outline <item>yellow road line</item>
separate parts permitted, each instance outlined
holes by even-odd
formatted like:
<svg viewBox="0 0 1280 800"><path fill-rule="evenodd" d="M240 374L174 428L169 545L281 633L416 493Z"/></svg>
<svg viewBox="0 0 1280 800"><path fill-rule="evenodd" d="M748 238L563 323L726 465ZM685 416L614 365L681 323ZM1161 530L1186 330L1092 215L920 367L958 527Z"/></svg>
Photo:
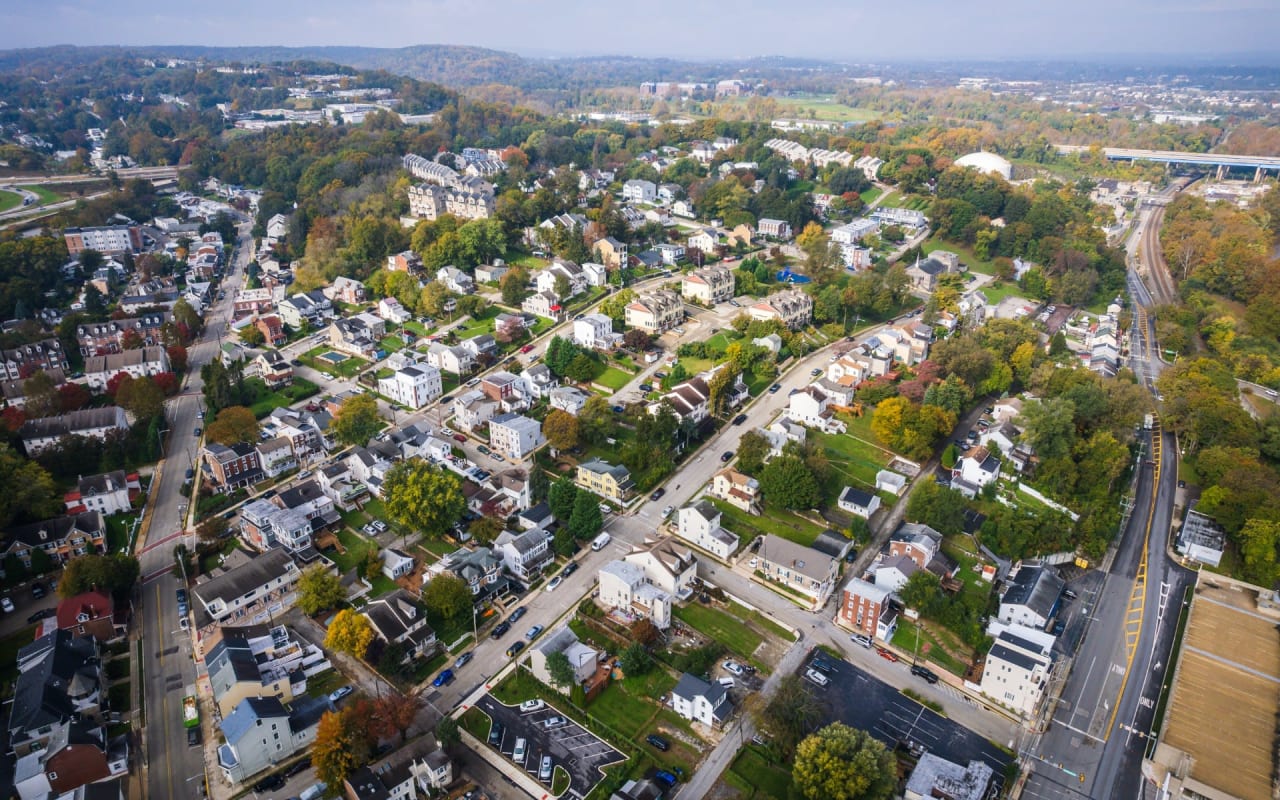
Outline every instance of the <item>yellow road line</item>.
<svg viewBox="0 0 1280 800"><path fill-rule="evenodd" d="M1109 739L1117 717L1120 703L1125 691L1141 634L1144 617L1147 580L1149 542L1160 481L1162 450L1161 427L1157 416L1151 431L1151 452L1154 465L1152 493L1140 559L1137 568L1124 623L1126 658L1124 676L1113 707L1103 739Z"/></svg>

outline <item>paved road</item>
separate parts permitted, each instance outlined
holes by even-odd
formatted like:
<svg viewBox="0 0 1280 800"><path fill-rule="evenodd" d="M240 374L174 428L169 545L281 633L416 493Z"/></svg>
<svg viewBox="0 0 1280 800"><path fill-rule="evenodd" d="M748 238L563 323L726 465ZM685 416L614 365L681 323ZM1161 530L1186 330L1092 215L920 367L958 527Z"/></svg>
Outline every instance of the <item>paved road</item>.
<svg viewBox="0 0 1280 800"><path fill-rule="evenodd" d="M199 368L217 356L217 333L230 315L233 292L228 290L226 300L216 304L207 312L203 335L189 350L189 373L183 393L166 404L166 418L169 430L165 444L165 458L158 467L148 502L150 519L145 539L138 542L143 578L139 607L140 611L144 697L147 719L144 750L149 798L198 797L193 787L203 783L204 769L199 749L187 747L182 729L181 702L197 679L189 638L179 630L175 591L181 583L173 573L173 549L180 541L194 547L194 537L184 534L183 519L188 501L178 492L197 453L198 441L193 435L201 405ZM238 248L222 282L233 286L253 253L249 223L239 226ZM205 720L205 739L209 738L212 730Z"/></svg>

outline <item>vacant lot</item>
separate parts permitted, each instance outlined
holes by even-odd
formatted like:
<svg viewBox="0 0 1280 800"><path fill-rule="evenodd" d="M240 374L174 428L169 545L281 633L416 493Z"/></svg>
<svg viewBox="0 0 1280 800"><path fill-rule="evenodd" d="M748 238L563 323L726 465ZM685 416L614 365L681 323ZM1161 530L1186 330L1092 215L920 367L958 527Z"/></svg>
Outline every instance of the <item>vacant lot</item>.
<svg viewBox="0 0 1280 800"><path fill-rule="evenodd" d="M754 744L749 744L739 751L723 779L726 783L735 788L748 800L787 800L792 780L790 770L786 764L775 760L768 749Z"/></svg>
<svg viewBox="0 0 1280 800"><path fill-rule="evenodd" d="M743 547L758 536L770 533L809 547L824 529L824 527L784 509L767 508L761 515L751 515L719 499L709 498L714 505L724 514L723 526L739 536Z"/></svg>
<svg viewBox="0 0 1280 800"><path fill-rule="evenodd" d="M616 392L623 388L634 376L614 367L607 367L602 374L595 378L593 382L609 388Z"/></svg>

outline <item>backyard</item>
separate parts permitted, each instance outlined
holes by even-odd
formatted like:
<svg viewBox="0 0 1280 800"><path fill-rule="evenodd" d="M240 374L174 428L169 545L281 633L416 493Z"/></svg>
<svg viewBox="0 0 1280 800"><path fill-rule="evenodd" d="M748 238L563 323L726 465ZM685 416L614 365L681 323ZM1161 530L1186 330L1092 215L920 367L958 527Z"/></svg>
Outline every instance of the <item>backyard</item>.
<svg viewBox="0 0 1280 800"><path fill-rule="evenodd" d="M341 573L345 573L352 569L359 569L366 561L370 553L379 551L377 543L347 528L337 531L337 537L342 546L342 552L335 551L327 553L328 557L337 565ZM371 596L379 597L396 589L396 583L379 572L369 579L373 587Z"/></svg>
<svg viewBox="0 0 1280 800"><path fill-rule="evenodd" d="M791 773L784 763L779 763L767 747L750 744L740 750L723 777L724 782L739 791L745 800L786 800L790 797Z"/></svg>
<svg viewBox="0 0 1280 800"><path fill-rule="evenodd" d="M673 616L703 635L719 643L736 655L767 671L768 667L758 656L761 646L774 637L781 642L790 642L794 638L788 631L761 614L734 603L729 603L727 611L707 605L690 603L673 609Z"/></svg>
<svg viewBox="0 0 1280 800"><path fill-rule="evenodd" d="M352 378L368 365L368 362L363 359L346 355L335 351L327 345L322 345L308 351L298 359L308 366L319 371L338 375L345 378Z"/></svg>
<svg viewBox="0 0 1280 800"><path fill-rule="evenodd" d="M821 444L832 467L834 486L824 487L828 501L834 499L845 484L868 490L874 490L876 473L887 466L893 458L891 453L867 441L855 438L848 434L829 434L811 431L808 435Z"/></svg>
<svg viewBox="0 0 1280 800"><path fill-rule="evenodd" d="M258 420L271 414L274 409L285 407L313 396L319 392L319 388L313 383L301 377L295 377L290 385L271 391L260 378L249 378L245 380L245 387L253 390L255 399L250 405L250 409Z"/></svg>
<svg viewBox="0 0 1280 800"><path fill-rule="evenodd" d="M632 380L633 376L615 367L607 367L600 375L595 378L593 382L611 389L616 392L622 389L626 384Z"/></svg>
<svg viewBox="0 0 1280 800"><path fill-rule="evenodd" d="M494 320L502 310L495 306L489 306L452 330L459 340L470 339L485 333L492 333L494 328Z"/></svg>
<svg viewBox="0 0 1280 800"><path fill-rule="evenodd" d="M825 527L784 509L766 508L761 515L752 515L737 508L720 499L712 498L711 502L724 514L723 526L739 536L744 547L757 536L769 533L809 547Z"/></svg>

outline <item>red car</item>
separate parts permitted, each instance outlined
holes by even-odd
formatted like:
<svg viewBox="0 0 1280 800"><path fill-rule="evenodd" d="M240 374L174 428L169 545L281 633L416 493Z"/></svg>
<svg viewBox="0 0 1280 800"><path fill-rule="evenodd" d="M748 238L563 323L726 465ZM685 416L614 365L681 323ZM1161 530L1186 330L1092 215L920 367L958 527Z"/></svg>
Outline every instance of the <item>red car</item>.
<svg viewBox="0 0 1280 800"><path fill-rule="evenodd" d="M880 647L876 647L877 651L880 656L891 662L897 662L898 660L897 656L892 652Z"/></svg>
<svg viewBox="0 0 1280 800"><path fill-rule="evenodd" d="M462 434L454 434L453 438L457 441L461 443L465 443L467 441L467 437Z"/></svg>
<svg viewBox="0 0 1280 800"><path fill-rule="evenodd" d="M534 349L534 345L527 345L520 348L520 353L525 354L529 353Z"/></svg>

